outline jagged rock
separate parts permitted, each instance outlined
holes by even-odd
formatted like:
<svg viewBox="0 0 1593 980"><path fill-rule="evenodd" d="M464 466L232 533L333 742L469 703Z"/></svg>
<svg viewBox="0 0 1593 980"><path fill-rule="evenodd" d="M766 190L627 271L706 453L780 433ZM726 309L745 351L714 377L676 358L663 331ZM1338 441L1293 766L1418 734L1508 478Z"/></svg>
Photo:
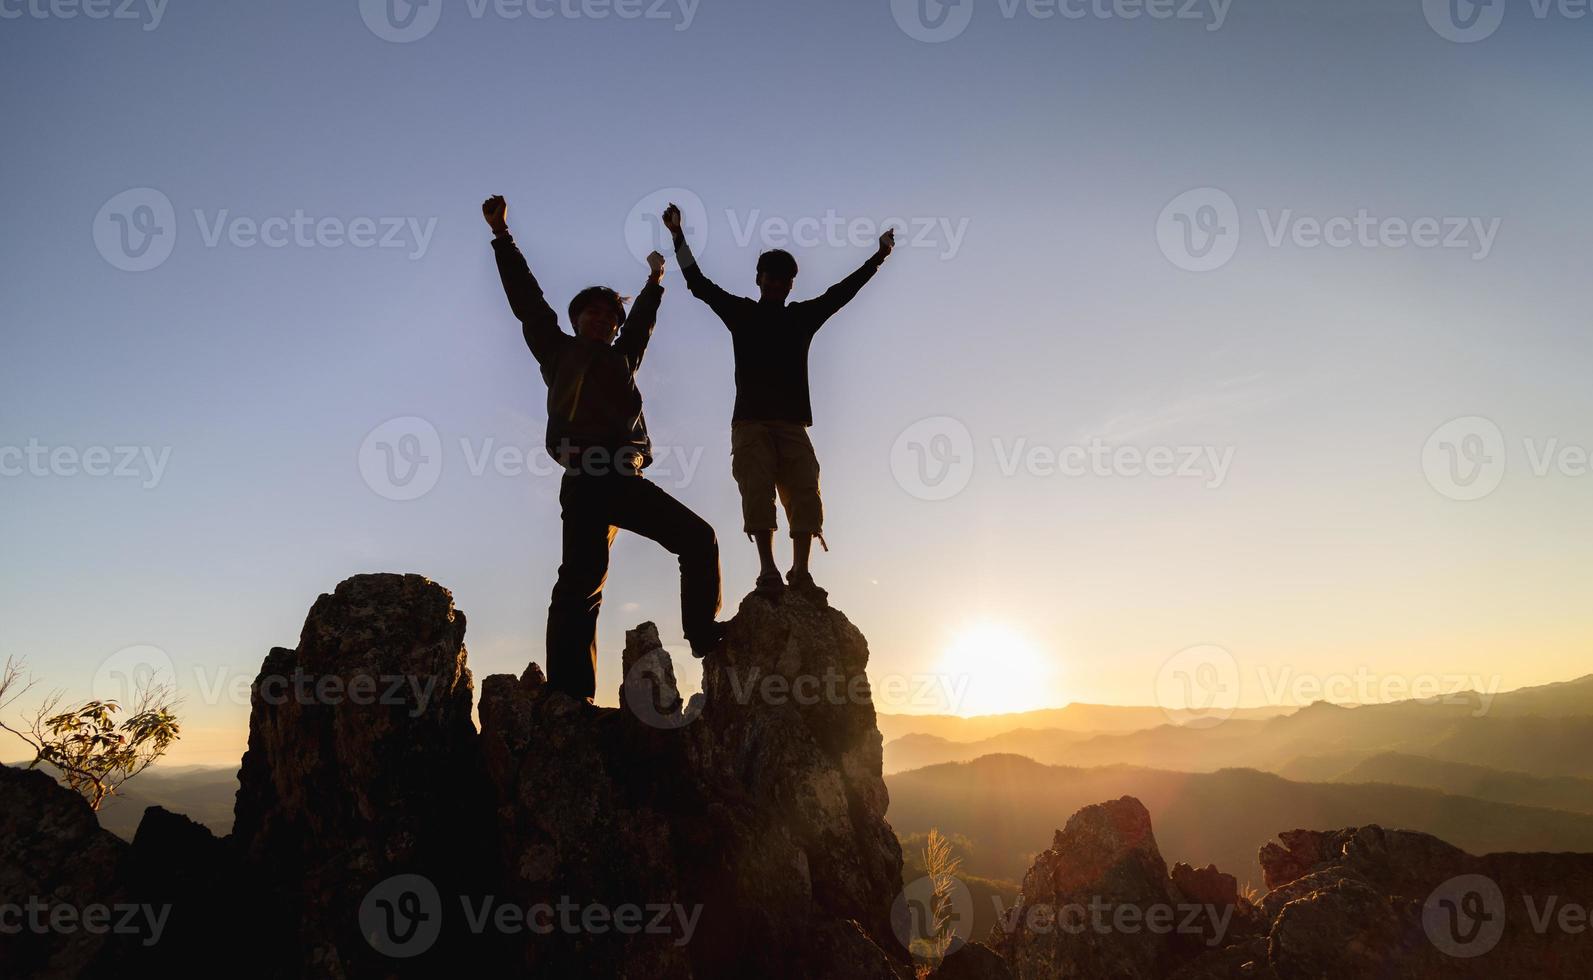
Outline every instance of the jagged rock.
<svg viewBox="0 0 1593 980"><path fill-rule="evenodd" d="M85 914L96 908L113 908L112 927L123 917L116 906L129 906L125 877L126 843L101 828L88 802L43 771L0 766L0 906L17 908L19 918L7 922L18 931L0 934L0 977L76 977L115 960L116 945L139 937L88 929ZM71 929L52 924L57 914L70 917ZM139 918L130 924L145 929L145 919Z"/></svg>
<svg viewBox="0 0 1593 980"><path fill-rule="evenodd" d="M982 943L967 943L947 955L931 975L934 980L1013 980L1013 973L1001 956Z"/></svg>
<svg viewBox="0 0 1593 980"><path fill-rule="evenodd" d="M1133 797L1080 809L1056 835L1051 848L1039 855L1023 881L1022 894L992 934L992 945L1006 958L1018 978L1111 976L1125 980L1160 980L1219 942L1236 940L1235 930L1247 927L1252 915L1232 879L1211 867L1200 873L1183 865L1175 882L1157 848L1148 811Z"/></svg>
<svg viewBox="0 0 1593 980"><path fill-rule="evenodd" d="M1330 833L1298 829L1281 833L1278 838L1282 843L1270 842L1263 845L1259 853L1265 887L1271 890L1301 877L1342 851L1342 840L1336 840L1336 835Z"/></svg>
<svg viewBox="0 0 1593 980"><path fill-rule="evenodd" d="M419 875L436 888L440 909L414 907L419 915L444 917L444 936L459 941L438 943L437 961L472 946L454 918L463 909L456 896L483 890L487 883L478 876L491 865L487 786L480 772L472 714L473 688L463 643L465 620L446 589L420 576L384 574L353 577L313 604L296 650L272 649L252 689L249 743L240 774L233 840L273 900L293 913L288 933L272 951L289 950L291 971L334 977L392 971L399 962L370 940L372 903L390 903L385 914L395 917L398 899L372 890L399 875ZM413 962L420 973L429 960Z"/></svg>
<svg viewBox="0 0 1593 980"><path fill-rule="evenodd" d="M168 911L160 941L136 952L142 973L180 976L199 975L214 969L214 964L236 956L235 941L241 921L256 935L270 935L283 925L274 906L260 902L229 838L217 839L206 826L157 806L146 809L130 847L127 864L130 894L135 902ZM251 971L246 967L236 971L245 975Z"/></svg>
<svg viewBox="0 0 1593 980"><path fill-rule="evenodd" d="M1261 904L1272 919L1268 964L1279 979L1370 975L1373 969L1412 980L1447 978L1567 977L1584 975L1588 934L1562 929L1541 917L1548 898L1593 894L1593 854L1495 854L1476 857L1427 834L1371 826L1326 832L1295 831L1281 836L1283 847L1269 845L1262 852L1269 880L1277 885ZM1284 882L1285 875L1298 872L1300 877Z"/></svg>
<svg viewBox="0 0 1593 980"><path fill-rule="evenodd" d="M1421 948L1420 905L1390 897L1359 881L1342 879L1282 908L1269 936L1269 961L1279 980L1306 980L1312 978L1415 976L1413 961L1420 960L1431 969L1436 951Z"/></svg>
<svg viewBox="0 0 1593 980"><path fill-rule="evenodd" d="M622 684L619 696L620 705L650 725L671 729L681 727L695 720L702 708L703 698L700 694L688 705L680 696L671 658L664 648L655 624L649 622L626 632L626 642L622 655Z"/></svg>
<svg viewBox="0 0 1593 980"><path fill-rule="evenodd" d="M498 826L513 901L527 906L567 899L581 907L612 907L621 902L671 910L662 932L622 935L561 930L525 939L521 961L535 975L838 977L890 976L905 968L907 957L890 932L889 909L901 887L899 846L883 814L888 801L881 773L881 743L866 682L867 642L841 613L789 596L778 605L750 597L730 624L724 649L706 661L702 699L682 709L670 661L650 624L628 634L621 710L591 709L545 687L540 671L485 679L481 707L483 754L498 795Z"/></svg>
<svg viewBox="0 0 1593 980"><path fill-rule="evenodd" d="M1164 882L1147 812L1131 798L1080 810L1025 877L1021 899L996 931L994 944L1020 978L1060 976L1168 977L1179 980L1338 980L1349 977L1445 978L1564 977L1583 976L1586 932L1544 926L1546 897L1588 894L1593 887L1593 855L1503 854L1474 857L1430 835L1371 826L1330 831L1292 830L1262 848L1261 857L1270 892L1255 907L1239 894L1232 876L1179 864ZM1035 911L1069 903L1086 904L1091 898L1145 908L1156 902L1231 909L1232 916L1221 929L1200 928L1192 945L1187 934L1160 937L1142 930L1097 932L1030 928Z"/></svg>

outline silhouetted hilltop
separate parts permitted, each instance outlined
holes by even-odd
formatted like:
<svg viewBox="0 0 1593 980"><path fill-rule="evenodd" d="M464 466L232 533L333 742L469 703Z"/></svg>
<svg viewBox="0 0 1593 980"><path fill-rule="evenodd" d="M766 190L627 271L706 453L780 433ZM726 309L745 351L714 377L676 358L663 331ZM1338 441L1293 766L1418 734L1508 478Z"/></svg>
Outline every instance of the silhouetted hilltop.
<svg viewBox="0 0 1593 980"><path fill-rule="evenodd" d="M1198 774L1125 766L1086 768L1045 766L1018 756L989 756L968 763L942 765L890 776L891 823L903 835L935 829L964 836L972 843L967 871L995 878L1016 879L1028 868L1038 841L1044 840L1057 813L1071 812L1095 800L1130 795L1142 800L1156 816L1164 849L1177 860L1217 862L1247 884L1260 881L1254 843L1283 826L1353 826L1374 823L1420 828L1475 852L1516 850L1593 851L1593 816L1458 797L1429 789L1377 784L1295 783L1269 773L1240 769Z"/></svg>
<svg viewBox="0 0 1593 980"><path fill-rule="evenodd" d="M1364 759L1335 777L1335 781L1349 783L1384 783L1437 789L1452 795L1581 813L1593 813L1593 779L1570 777L1541 777L1526 773L1397 753L1382 753Z"/></svg>

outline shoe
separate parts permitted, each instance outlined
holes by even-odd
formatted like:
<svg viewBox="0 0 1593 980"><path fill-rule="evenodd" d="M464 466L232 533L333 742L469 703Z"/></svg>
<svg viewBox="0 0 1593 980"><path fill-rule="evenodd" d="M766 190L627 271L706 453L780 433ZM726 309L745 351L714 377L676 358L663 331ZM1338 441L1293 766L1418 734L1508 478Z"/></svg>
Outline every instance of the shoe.
<svg viewBox="0 0 1593 980"><path fill-rule="evenodd" d="M818 604L827 604L828 595L827 591L817 585L809 571L793 571L787 574L787 582L792 590Z"/></svg>
<svg viewBox="0 0 1593 980"><path fill-rule="evenodd" d="M760 574L757 579L754 594L773 600L778 599L783 593L785 589L785 583L778 571L771 571Z"/></svg>
<svg viewBox="0 0 1593 980"><path fill-rule="evenodd" d="M715 622L707 636L701 636L691 640L691 652L693 657L700 660L705 658L722 647L727 630L727 624L722 622Z"/></svg>

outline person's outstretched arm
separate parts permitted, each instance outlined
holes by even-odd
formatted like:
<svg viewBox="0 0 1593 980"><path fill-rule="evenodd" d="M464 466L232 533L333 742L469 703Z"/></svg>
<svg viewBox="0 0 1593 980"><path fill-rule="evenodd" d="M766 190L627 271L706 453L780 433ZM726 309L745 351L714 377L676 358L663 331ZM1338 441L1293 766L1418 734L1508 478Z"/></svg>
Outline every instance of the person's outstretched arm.
<svg viewBox="0 0 1593 980"><path fill-rule="evenodd" d="M507 205L503 196L493 196L483 203L483 215L495 234L493 245L503 287L514 315L522 324L526 343L539 363L546 363L566 335L560 330L556 313L547 302L541 289L508 229L506 217Z"/></svg>
<svg viewBox="0 0 1593 980"><path fill-rule="evenodd" d="M621 329L615 345L626 357L633 371L640 365L655 326L663 292L662 280L665 269L665 257L655 250L647 258L650 271L648 281L633 303Z"/></svg>
<svg viewBox="0 0 1593 980"><path fill-rule="evenodd" d="M663 213L662 220L665 227L671 234L677 259L691 294L708 305L722 320L728 322L727 318L730 308L738 299L708 279L702 271L684 235L680 209L671 202Z"/></svg>
<svg viewBox="0 0 1593 980"><path fill-rule="evenodd" d="M880 238L878 250L857 270L816 298L801 305L812 318L812 329L816 330L852 300L872 278L894 249L894 229L886 231Z"/></svg>

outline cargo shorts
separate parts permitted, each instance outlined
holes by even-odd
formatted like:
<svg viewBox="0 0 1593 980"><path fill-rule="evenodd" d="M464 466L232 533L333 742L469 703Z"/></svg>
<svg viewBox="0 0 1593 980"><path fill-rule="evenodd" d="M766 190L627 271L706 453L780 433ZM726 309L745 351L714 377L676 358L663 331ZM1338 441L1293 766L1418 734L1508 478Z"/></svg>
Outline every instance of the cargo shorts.
<svg viewBox="0 0 1593 980"><path fill-rule="evenodd" d="M745 533L776 530L776 495L785 510L792 538L822 536L823 512L820 491L820 467L805 425L792 422L733 421L732 426L732 473L740 491Z"/></svg>

